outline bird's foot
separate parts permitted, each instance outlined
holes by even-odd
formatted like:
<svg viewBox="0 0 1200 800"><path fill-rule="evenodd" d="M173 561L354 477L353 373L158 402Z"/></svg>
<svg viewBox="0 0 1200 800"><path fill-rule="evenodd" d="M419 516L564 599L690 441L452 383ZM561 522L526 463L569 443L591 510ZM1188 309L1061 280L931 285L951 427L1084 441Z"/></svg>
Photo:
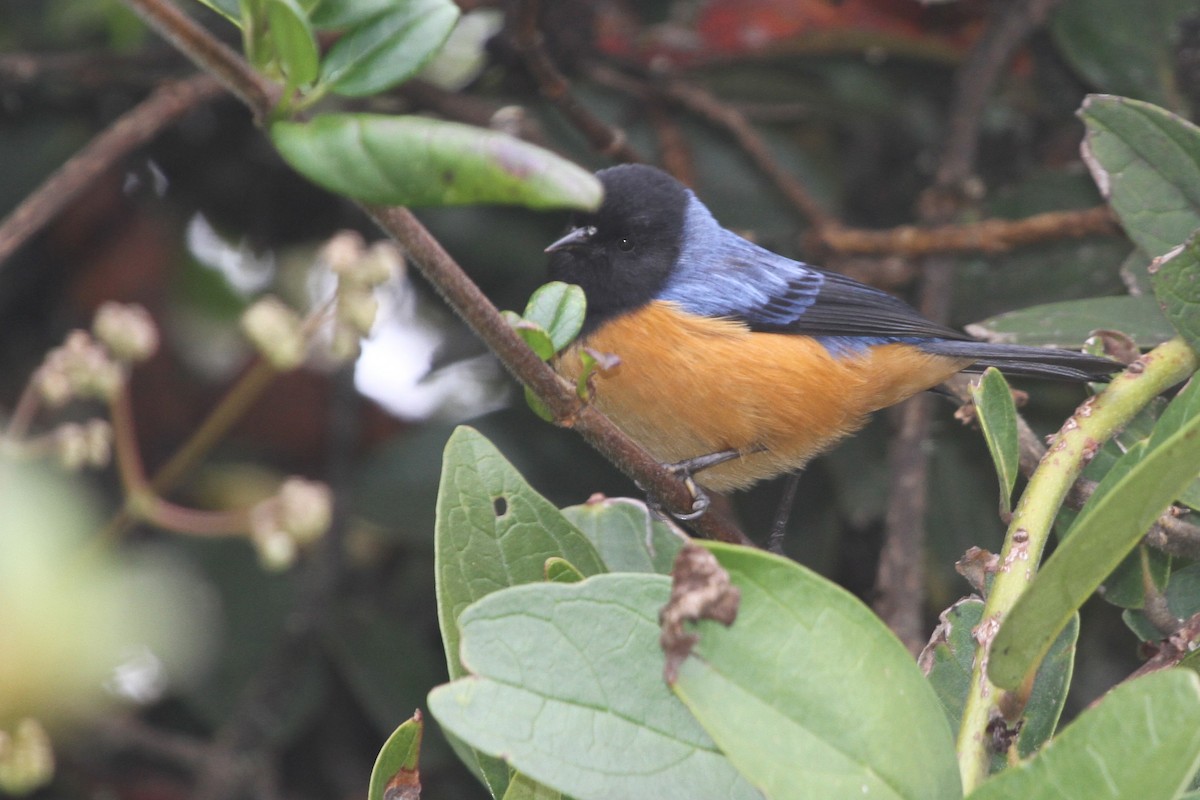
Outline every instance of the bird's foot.
<svg viewBox="0 0 1200 800"><path fill-rule="evenodd" d="M736 450L724 450L669 464L663 466L682 479L693 498L692 511L681 513L670 512L670 516L682 521L692 521L704 515L712 503L707 494L695 481L693 474L739 457L743 454ZM664 507L652 498L648 498L647 503L652 512L665 519L666 515Z"/></svg>

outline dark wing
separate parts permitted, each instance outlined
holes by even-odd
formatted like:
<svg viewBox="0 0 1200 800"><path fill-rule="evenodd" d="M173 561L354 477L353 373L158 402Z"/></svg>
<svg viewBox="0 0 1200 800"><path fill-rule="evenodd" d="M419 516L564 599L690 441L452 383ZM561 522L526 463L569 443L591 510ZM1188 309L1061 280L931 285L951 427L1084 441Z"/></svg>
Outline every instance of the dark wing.
<svg viewBox="0 0 1200 800"><path fill-rule="evenodd" d="M756 331L802 334L817 337L862 337L870 340L905 338L968 339L964 334L931 322L898 298L835 273L823 271L768 251L722 228L704 237L694 236L659 299L675 301L693 314L740 320Z"/></svg>
<svg viewBox="0 0 1200 800"><path fill-rule="evenodd" d="M838 274L820 270L763 249L725 230L720 238L709 238L702 253L693 246L690 259L683 260L660 298L677 302L692 313L739 320L755 331L798 334L821 338L828 348L837 350L897 341L909 342L930 353L976 361L966 371L979 372L992 365L1011 375L1084 381L1104 380L1122 366L1107 359L1073 351L981 342L963 333L927 320L905 302L887 293Z"/></svg>

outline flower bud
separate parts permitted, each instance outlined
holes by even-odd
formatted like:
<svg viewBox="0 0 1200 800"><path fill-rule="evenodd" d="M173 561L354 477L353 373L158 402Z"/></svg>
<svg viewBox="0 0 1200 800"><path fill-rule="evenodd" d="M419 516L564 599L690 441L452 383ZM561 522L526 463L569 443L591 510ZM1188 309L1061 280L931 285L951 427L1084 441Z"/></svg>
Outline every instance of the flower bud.
<svg viewBox="0 0 1200 800"><path fill-rule="evenodd" d="M353 287L347 286L339 292L337 307L337 318L361 336L369 334L378 312L379 303L372 289L361 287Z"/></svg>
<svg viewBox="0 0 1200 800"><path fill-rule="evenodd" d="M335 275L342 276L354 270L365 254L365 243L362 237L357 231L345 230L339 232L329 239L319 253L319 259L327 264L329 268Z"/></svg>
<svg viewBox="0 0 1200 800"><path fill-rule="evenodd" d="M283 483L277 495L280 527L294 538L300 544L308 544L322 536L330 526L332 518L332 492L326 484L297 477L290 477Z"/></svg>
<svg viewBox="0 0 1200 800"><path fill-rule="evenodd" d="M302 363L306 354L307 344L300 319L294 311L277 298L269 296L258 301L244 312L241 321L243 331L258 351L278 370L293 369Z"/></svg>
<svg viewBox="0 0 1200 800"><path fill-rule="evenodd" d="M93 332L97 339L104 344L116 358L126 362L139 362L150 358L158 348L159 340L157 328L150 314L144 307L134 304L120 304L112 301L104 303L98 310L93 321Z"/></svg>
<svg viewBox="0 0 1200 800"><path fill-rule="evenodd" d="M18 722L12 734L0 729L0 795L19 796L28 795L52 781L55 766L53 749L49 736L40 722L31 718L24 718Z"/></svg>
<svg viewBox="0 0 1200 800"><path fill-rule="evenodd" d="M76 423L64 423L55 430L54 437L55 449L59 463L66 471L78 471L88 463L88 444L84 426Z"/></svg>

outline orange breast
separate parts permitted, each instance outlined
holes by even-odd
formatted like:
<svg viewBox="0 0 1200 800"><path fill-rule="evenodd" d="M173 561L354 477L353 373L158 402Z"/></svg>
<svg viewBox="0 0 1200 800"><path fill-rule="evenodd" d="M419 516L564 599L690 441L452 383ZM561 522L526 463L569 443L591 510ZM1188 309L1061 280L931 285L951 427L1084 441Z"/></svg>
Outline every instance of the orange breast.
<svg viewBox="0 0 1200 800"><path fill-rule="evenodd" d="M861 426L869 414L938 384L972 362L927 354L909 345L888 343L836 358L811 337L783 334L754 333L738 322L685 315L672 303L658 302L607 323L560 355L555 368L571 381L580 375L579 351L584 346L620 357L620 365L596 376L594 402L615 423L663 463L671 463L726 450L735 450L746 455L695 475L699 483L717 492L746 487L757 481L801 468L808 460Z"/></svg>

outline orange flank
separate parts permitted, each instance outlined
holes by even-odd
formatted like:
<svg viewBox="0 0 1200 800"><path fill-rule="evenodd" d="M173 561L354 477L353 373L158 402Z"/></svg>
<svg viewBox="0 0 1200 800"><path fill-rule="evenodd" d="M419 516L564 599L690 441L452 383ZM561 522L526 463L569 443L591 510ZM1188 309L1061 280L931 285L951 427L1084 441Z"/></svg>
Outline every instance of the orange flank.
<svg viewBox="0 0 1200 800"><path fill-rule="evenodd" d="M810 336L753 333L740 322L684 315L673 303L658 301L612 320L562 353L555 368L573 382L580 373L579 347L617 355L621 364L594 377L595 405L664 464L733 449L745 455L696 474L697 483L717 492L745 488L757 481L801 468L806 462L863 425L870 413L937 385L973 361L927 354L910 345L890 343L835 357Z"/></svg>

